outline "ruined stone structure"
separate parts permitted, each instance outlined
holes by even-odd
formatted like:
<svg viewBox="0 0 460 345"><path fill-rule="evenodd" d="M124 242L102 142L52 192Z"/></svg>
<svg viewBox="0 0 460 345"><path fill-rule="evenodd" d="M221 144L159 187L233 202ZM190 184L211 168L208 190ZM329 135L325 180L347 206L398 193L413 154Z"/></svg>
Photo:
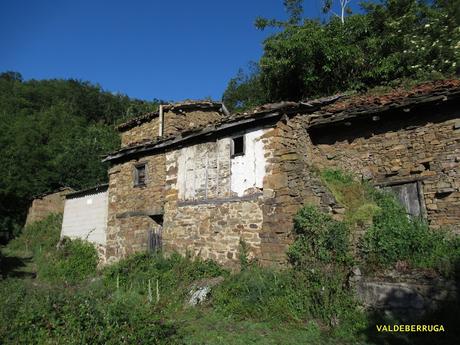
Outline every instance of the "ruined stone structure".
<svg viewBox="0 0 460 345"><path fill-rule="evenodd" d="M292 218L302 205L313 202L339 219L344 211L317 177L317 170L327 167L344 169L383 188L390 188L397 192L410 213L426 218L433 228L448 226L460 233L460 82L455 80L424 84L409 90L394 90L390 93L378 95L341 95L304 102L285 102L263 106L251 112L229 115L221 104L210 102L193 102L163 106L158 113L145 115L120 126L123 148L105 157L112 164L109 173L109 202L107 236L107 258L109 262L148 248L151 233L161 233L165 252L177 251L212 259L231 267L237 265L241 240L248 245L250 256L258 259L263 264L281 263L285 261L285 250L292 241Z"/></svg>
<svg viewBox="0 0 460 345"><path fill-rule="evenodd" d="M134 119L118 127L122 137L122 149L118 152L123 155L123 159L113 159L114 164L109 170L109 198L107 236L107 258L109 262L136 252L148 250L148 239L151 234L161 232L163 225L166 176L165 159L165 151L160 151L153 154L140 154L138 150L142 147L148 150L148 143L189 131L194 128L214 123L226 116L226 111L221 103L203 101L161 106L159 112L148 114L142 117ZM143 181L136 181L136 175L141 169L143 176Z"/></svg>
<svg viewBox="0 0 460 345"><path fill-rule="evenodd" d="M51 214L58 213L63 213L64 209L65 198L66 194L70 193L74 191L73 189L68 187L64 187L56 191L43 194L36 196L33 200L31 205L28 211L25 226L29 225L34 222L39 221L44 219Z"/></svg>

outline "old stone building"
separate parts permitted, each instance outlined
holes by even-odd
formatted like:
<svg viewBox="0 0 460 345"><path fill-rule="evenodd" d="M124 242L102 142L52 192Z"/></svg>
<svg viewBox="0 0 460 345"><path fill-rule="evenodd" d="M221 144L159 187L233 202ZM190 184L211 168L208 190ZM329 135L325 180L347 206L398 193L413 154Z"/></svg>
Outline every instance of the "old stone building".
<svg viewBox="0 0 460 345"><path fill-rule="evenodd" d="M428 83L406 90L400 89L377 95L341 95L304 102L284 102L262 106L249 113L229 114L221 103L209 102L191 102L162 106L158 112L129 121L119 127L122 137L122 148L103 159L110 162L108 195L107 260L111 262L137 251L146 250L154 237L161 235L164 250L190 254L212 259L229 266L236 265L242 239L249 247L249 254L265 264L285 261L285 249L292 241L292 217L304 203L313 203L338 216L344 211L317 177L316 170L328 167L341 168L384 188L393 188L412 215L425 217L432 227L448 226L460 232L460 81L455 80Z"/></svg>
<svg viewBox="0 0 460 345"><path fill-rule="evenodd" d="M67 187L64 187L52 192L42 194L34 197L28 211L25 226L29 225L34 222L39 221L44 219L51 214L58 213L63 213L64 210L65 198L66 195L75 191L71 188Z"/></svg>

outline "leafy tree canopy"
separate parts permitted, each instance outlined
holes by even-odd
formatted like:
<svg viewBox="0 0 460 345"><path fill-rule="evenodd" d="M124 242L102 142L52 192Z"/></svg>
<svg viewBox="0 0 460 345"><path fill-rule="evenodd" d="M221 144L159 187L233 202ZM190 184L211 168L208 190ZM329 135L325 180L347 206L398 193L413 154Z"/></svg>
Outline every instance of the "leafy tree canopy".
<svg viewBox="0 0 460 345"><path fill-rule="evenodd" d="M395 85L405 80L424 80L460 74L460 0L437 0L433 1L411 0L383 0L381 1L368 1L361 4L363 12L347 16L343 22L336 15L325 21L305 19L301 20L302 1L283 1L290 16L286 22L269 19L256 19L256 26L262 29L268 26L277 27L279 31L264 41L264 52L256 68L247 73L239 72L236 77L231 79L222 99L231 110L242 109L258 104L283 100L297 100L330 94L341 91L371 88L380 85ZM250 97L245 94L245 90L253 90ZM327 1L329 8L331 3Z"/></svg>
<svg viewBox="0 0 460 345"><path fill-rule="evenodd" d="M106 92L98 85L76 80L36 80L24 81L19 72L5 72L0 75L0 232L7 233L17 231L23 223L28 204L32 196L64 186L79 188L87 187L106 181L107 167L100 162L101 156L119 146L119 137L114 128L114 124L133 116L156 109L158 101L149 102L131 99L124 95Z"/></svg>

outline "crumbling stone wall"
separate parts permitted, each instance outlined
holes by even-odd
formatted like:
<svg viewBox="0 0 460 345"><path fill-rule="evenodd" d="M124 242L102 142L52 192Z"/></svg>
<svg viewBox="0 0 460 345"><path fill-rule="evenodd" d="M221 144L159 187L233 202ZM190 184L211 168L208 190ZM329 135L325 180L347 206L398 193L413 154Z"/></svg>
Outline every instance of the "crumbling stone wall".
<svg viewBox="0 0 460 345"><path fill-rule="evenodd" d="M361 275L359 268L354 268L350 276L350 285L355 289L358 299L365 307L380 311L406 321L414 321L422 318L430 313L436 313L439 309L446 308L450 309L452 305L456 304L458 293L455 281L446 279L438 276L430 272L417 271L401 272L393 270L384 272L377 277Z"/></svg>
<svg viewBox="0 0 460 345"><path fill-rule="evenodd" d="M456 232L460 232L460 127L459 112L452 109L431 109L423 112L419 111L412 115L397 113L392 116L383 117L381 121L364 120L352 126L331 127L310 130L311 141L309 147L308 154L319 168L332 167L354 172L365 179L370 179L376 184L384 184L415 181L420 181L428 220L433 229L445 226L453 228Z"/></svg>
<svg viewBox="0 0 460 345"><path fill-rule="evenodd" d="M158 220L163 212L165 171L164 154L158 154L153 156L149 156L131 160L114 166L109 171L109 200L106 255L108 262L115 261L135 252L143 251L147 249L148 230L155 230L161 225ZM135 164L146 162L147 179L145 186L134 186Z"/></svg>
<svg viewBox="0 0 460 345"><path fill-rule="evenodd" d="M201 256L206 259L212 259L231 268L239 266L238 257L241 239L248 245L248 254L250 258L260 257L260 234L263 223L263 195L258 188L248 188L241 197L231 190L231 183L230 179L232 166L230 156L230 138L224 138L216 141L198 144L192 150L201 152L193 157L195 166L208 166L207 173L197 174L206 177L199 180L192 198L181 190L184 186L182 182L183 177L179 179L179 167L185 168L181 159L188 148L166 152L166 171L165 214L163 234L164 247L167 252L177 251L183 254L188 253ZM264 145L268 143L268 139L263 139Z"/></svg>
<svg viewBox="0 0 460 345"><path fill-rule="evenodd" d="M182 131L218 122L222 119L222 113L216 110L209 110L205 109L197 110L181 110L180 107L168 110L167 107L164 111L163 116L164 122L163 135L167 136L180 133ZM121 147L132 146L141 143L145 141L149 141L161 136L160 129L160 120L159 116L154 116L142 123L133 125L127 128L121 130Z"/></svg>
<svg viewBox="0 0 460 345"><path fill-rule="evenodd" d="M199 127L218 122L222 119L222 113L216 110L208 110L204 109L198 110L181 110L179 107L178 109L164 110L164 136L177 133L194 128L195 127Z"/></svg>
<svg viewBox="0 0 460 345"><path fill-rule="evenodd" d="M63 213L64 209L65 199L65 195L74 191L73 189L69 188L64 188L56 192L38 197L33 200L31 205L28 211L25 226L30 225L31 223L45 219L49 215L55 213Z"/></svg>
<svg viewBox="0 0 460 345"><path fill-rule="evenodd" d="M143 141L152 140L160 135L159 130L159 118L158 116L151 119L147 122L134 126L121 132L121 147L131 146L142 142Z"/></svg>
<svg viewBox="0 0 460 345"><path fill-rule="evenodd" d="M306 116L298 115L289 119L285 118L277 123L275 127L263 136L267 141L268 160L269 164L263 187L264 199L263 228L261 234L261 262L266 265L286 263L286 250L293 241L293 219L298 210L305 204L314 204L320 206L324 211L333 213L340 217L342 210L335 200L316 175L308 153L308 134L306 130Z"/></svg>

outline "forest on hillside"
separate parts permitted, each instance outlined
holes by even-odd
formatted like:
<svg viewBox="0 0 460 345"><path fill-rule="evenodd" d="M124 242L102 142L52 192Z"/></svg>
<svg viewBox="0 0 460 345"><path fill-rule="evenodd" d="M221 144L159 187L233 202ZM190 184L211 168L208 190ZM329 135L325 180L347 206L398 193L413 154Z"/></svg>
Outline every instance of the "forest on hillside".
<svg viewBox="0 0 460 345"><path fill-rule="evenodd" d="M91 83L72 79L34 80L24 81L19 72L2 72L0 78L0 237L7 238L18 233L23 225L25 214L31 198L35 195L67 186L77 189L91 186L107 180L107 166L101 163L101 156L119 147L119 136L115 129L115 124L129 118L155 109L159 101L148 102L129 98L125 95L110 93Z"/></svg>
<svg viewBox="0 0 460 345"><path fill-rule="evenodd" d="M350 13L350 6L355 0L344 1L343 17L337 16L332 10L339 1L323 0L325 16L321 19L308 19L303 16L303 0L282 0L289 17L286 21L267 18L257 18L254 25L261 30L271 26L277 30L263 42L264 52L259 61L251 63L248 70L241 70L229 81L222 98L229 110L238 111L265 103L283 100L299 100L350 90L364 91L376 87L393 87L417 81L459 76L460 70L460 0L395 0L363 1L360 13ZM0 235L18 233L21 229L30 199L35 195L66 186L82 188L106 181L106 166L99 161L102 155L118 147L120 141L113 125L126 119L155 109L159 100L150 102L132 99L125 95L111 93L92 83L73 79L33 80L24 81L19 72L0 72Z"/></svg>

